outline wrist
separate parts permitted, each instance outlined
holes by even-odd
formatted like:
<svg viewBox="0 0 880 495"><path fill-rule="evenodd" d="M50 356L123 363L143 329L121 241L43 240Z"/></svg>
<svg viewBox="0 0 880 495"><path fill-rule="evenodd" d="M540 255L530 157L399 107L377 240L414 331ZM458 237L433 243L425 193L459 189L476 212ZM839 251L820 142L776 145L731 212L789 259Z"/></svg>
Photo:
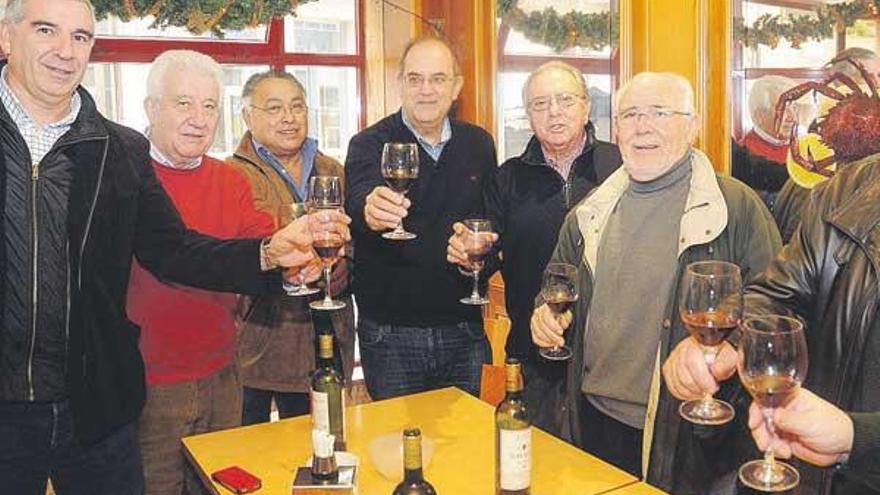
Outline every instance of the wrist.
<svg viewBox="0 0 880 495"><path fill-rule="evenodd" d="M273 270L279 267L279 264L275 258L270 254L270 247L272 236L263 238L260 244L260 263L262 271L268 271Z"/></svg>

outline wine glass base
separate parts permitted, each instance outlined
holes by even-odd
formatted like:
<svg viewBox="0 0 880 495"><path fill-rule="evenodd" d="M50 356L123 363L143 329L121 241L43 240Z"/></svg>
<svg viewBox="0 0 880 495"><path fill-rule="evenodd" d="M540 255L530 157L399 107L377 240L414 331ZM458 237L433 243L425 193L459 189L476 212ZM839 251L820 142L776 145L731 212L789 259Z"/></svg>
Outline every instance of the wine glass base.
<svg viewBox="0 0 880 495"><path fill-rule="evenodd" d="M346 307L346 303L342 301L334 300L326 301L328 300L321 300L319 301L314 301L309 304L309 307L316 310L328 311L341 309Z"/></svg>
<svg viewBox="0 0 880 495"><path fill-rule="evenodd" d="M572 351L566 346L562 346L557 348L543 348L539 349L539 354L544 358L548 360L555 361L564 361L570 359L572 356Z"/></svg>
<svg viewBox="0 0 880 495"><path fill-rule="evenodd" d="M389 231L391 232L386 232L382 234L382 238L390 240L411 240L417 238L416 234L405 231L400 232L396 231Z"/></svg>
<svg viewBox="0 0 880 495"><path fill-rule="evenodd" d="M320 292L320 289L306 286L299 286L295 288L285 288L286 294L288 296L295 297L299 297L312 295Z"/></svg>
<svg viewBox="0 0 880 495"><path fill-rule="evenodd" d="M690 422L695 424L716 426L725 424L733 420L735 416L735 411L731 405L723 401L712 399L710 403L706 403L702 400L694 400L683 402L679 408L679 412L682 418Z"/></svg>
<svg viewBox="0 0 880 495"><path fill-rule="evenodd" d="M798 485L799 481L799 473L795 468L783 462L775 461L772 467L764 460L753 460L742 465L739 470L739 478L742 483L748 487L763 492L780 492L790 490Z"/></svg>
<svg viewBox="0 0 880 495"><path fill-rule="evenodd" d="M475 297L466 297L459 299L461 303L469 305L485 305L489 303L489 299L482 297L473 298Z"/></svg>

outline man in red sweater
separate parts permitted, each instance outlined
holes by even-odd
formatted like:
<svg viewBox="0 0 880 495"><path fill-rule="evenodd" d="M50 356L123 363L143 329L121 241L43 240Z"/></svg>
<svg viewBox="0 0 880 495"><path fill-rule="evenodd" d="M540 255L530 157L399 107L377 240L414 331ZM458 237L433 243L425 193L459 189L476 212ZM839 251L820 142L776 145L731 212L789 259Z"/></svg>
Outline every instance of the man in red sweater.
<svg viewBox="0 0 880 495"><path fill-rule="evenodd" d="M173 495L200 493L197 479L188 472L179 439L188 435L238 426L240 422L241 386L234 362L236 329L232 311L236 296L163 283L135 262L132 269L128 295L128 316L141 327L140 347L146 366L147 400L139 425L139 438L145 477L147 495ZM188 50L171 50L160 55L154 62L147 80L148 87L145 108L150 124L148 133L154 170L189 228L220 238L258 237L274 232L273 218L254 209L249 186L231 167L205 154L213 142L220 115L222 71L219 65L208 56Z"/></svg>

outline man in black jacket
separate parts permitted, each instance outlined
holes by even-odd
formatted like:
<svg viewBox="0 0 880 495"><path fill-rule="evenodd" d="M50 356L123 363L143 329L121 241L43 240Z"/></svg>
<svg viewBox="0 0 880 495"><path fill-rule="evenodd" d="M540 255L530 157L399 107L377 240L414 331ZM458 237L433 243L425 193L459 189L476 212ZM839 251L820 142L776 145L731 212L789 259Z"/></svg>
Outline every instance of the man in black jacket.
<svg viewBox="0 0 880 495"><path fill-rule="evenodd" d="M3 494L43 495L49 476L58 495L82 494L123 495L143 493L143 478L134 426L144 403L144 367L138 348L138 328L126 318L125 301L132 256L160 279L213 290L249 292L280 290L278 272L264 274L277 264L301 266L312 258L306 219L264 240L219 241L187 230L149 165L149 142L134 131L105 120L86 91L79 88L93 44L94 12L89 0L11 0L0 28L0 46L9 60L0 73L0 189L3 193L0 265L3 272L0 338L0 476ZM337 229L344 238L348 231L341 222Z"/></svg>
<svg viewBox="0 0 880 495"><path fill-rule="evenodd" d="M366 385L373 400L455 385L475 395L479 393L481 365L489 361L490 351L483 329L479 307L461 304L458 299L469 292L469 280L445 260L445 250L453 222L481 214L482 182L497 165L493 141L484 129L447 117L449 111L463 84L452 49L440 39L429 38L413 41L403 53L398 79L402 101L402 110L387 117L351 138L346 161L346 210L351 215L354 244L354 292L359 310L358 334ZM383 145L389 142L418 143L420 170L406 197L385 187L380 168ZM405 241L385 240L380 234L401 224L419 237Z"/></svg>
<svg viewBox="0 0 880 495"><path fill-rule="evenodd" d="M546 407L553 387L561 383L565 365L540 358L530 336L529 323L535 299L540 290L543 271L553 251L562 223L568 211L621 165L621 158L617 146L595 139L593 124L588 121L591 105L586 83L579 70L563 62L551 61L537 68L529 77L523 87L523 101L534 134L522 155L508 160L497 168L485 185L483 196L487 218L491 220L499 238L494 247L496 253L504 252L501 267L505 283L505 303L512 325L506 344L506 355L521 360L526 382L526 398L536 425L553 432L551 413L555 408ZM448 261L466 268L468 263L464 248L467 229L458 222L454 227L457 233L450 237L447 252Z"/></svg>
<svg viewBox="0 0 880 495"><path fill-rule="evenodd" d="M820 470L799 462L800 482L794 493L828 495L876 493L880 486L880 469L877 465L878 414L880 407L880 322L877 316L880 305L880 280L877 269L880 261L880 153L846 165L821 187L814 190L802 217L803 221L788 244L762 274L745 289L745 308L750 315L787 314L797 316L805 322L810 364L804 387L848 414L859 445L849 463ZM704 391L713 391L736 372L736 353L727 343L710 370L699 357L699 351L692 339L687 339L673 352L664 366L664 377L671 392L680 399L687 400L700 397ZM836 414L825 413L822 421L835 421ZM760 427L753 418L751 427Z"/></svg>

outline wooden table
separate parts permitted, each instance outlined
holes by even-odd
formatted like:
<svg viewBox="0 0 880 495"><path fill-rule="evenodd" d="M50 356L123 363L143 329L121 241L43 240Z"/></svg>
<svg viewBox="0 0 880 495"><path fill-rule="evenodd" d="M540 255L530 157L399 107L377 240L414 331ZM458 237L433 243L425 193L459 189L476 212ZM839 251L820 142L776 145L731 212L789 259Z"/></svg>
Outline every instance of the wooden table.
<svg viewBox="0 0 880 495"><path fill-rule="evenodd" d="M643 482L636 482L608 492L608 495L667 495L666 492L661 491L661 490Z"/></svg>
<svg viewBox="0 0 880 495"><path fill-rule="evenodd" d="M347 408L348 450L360 457L358 488L360 495L388 495L399 480L386 479L373 467L368 455L368 445L373 438L390 433L400 434L405 427L414 426L436 442L436 451L425 471L426 477L442 495L494 494L494 427L492 407L455 388L454 387ZM228 495L228 491L210 481L210 472L232 465L239 465L262 479L264 488L257 493L268 495L288 495L293 473L311 454L310 417L304 416L285 420L183 438L186 452L205 484L217 495ZM572 494L586 495L605 492L638 482L634 477L539 430L534 428L532 491L533 495Z"/></svg>

